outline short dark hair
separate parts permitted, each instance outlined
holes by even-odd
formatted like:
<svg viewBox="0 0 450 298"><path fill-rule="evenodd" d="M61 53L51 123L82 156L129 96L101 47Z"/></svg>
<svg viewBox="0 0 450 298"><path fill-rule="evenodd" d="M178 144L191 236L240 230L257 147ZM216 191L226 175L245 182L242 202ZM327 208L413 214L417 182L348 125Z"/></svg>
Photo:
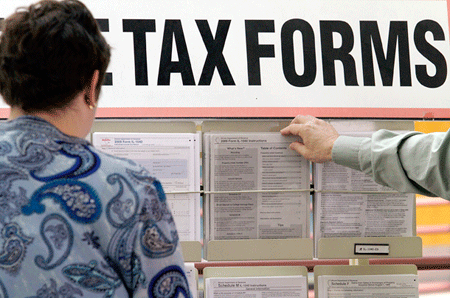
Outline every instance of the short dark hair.
<svg viewBox="0 0 450 298"><path fill-rule="evenodd" d="M110 47L102 35L96 21L86 6L78 0L44 0L25 8L20 8L3 22L0 40L0 92L7 104L13 107L19 107L26 112L49 111L66 107L76 95L88 85L95 70L99 70L100 75L97 90L97 95L100 90L110 58Z"/></svg>

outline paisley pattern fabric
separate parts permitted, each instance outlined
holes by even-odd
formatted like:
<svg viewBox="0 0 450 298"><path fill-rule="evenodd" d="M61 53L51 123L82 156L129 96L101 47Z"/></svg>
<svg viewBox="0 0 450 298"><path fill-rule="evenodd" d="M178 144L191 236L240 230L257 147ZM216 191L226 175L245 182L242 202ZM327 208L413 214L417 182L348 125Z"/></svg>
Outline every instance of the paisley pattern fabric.
<svg viewBox="0 0 450 298"><path fill-rule="evenodd" d="M16 223L9 223L4 226L2 230L1 235L3 239L3 248L0 254L0 268L10 272L11 273L16 273L20 268L22 262L25 257L26 253L27 247L33 240L33 238L25 236L20 226Z"/></svg>
<svg viewBox="0 0 450 298"><path fill-rule="evenodd" d="M38 298L117 297L191 297L186 279L177 230L161 184L144 169L132 161L102 153L85 140L65 135L49 123L37 117L26 116L0 124L0 298L17 297Z"/></svg>
<svg viewBox="0 0 450 298"><path fill-rule="evenodd" d="M155 276L150 283L149 288L149 297L162 298L170 298L181 297L179 296L188 298L189 296L188 284L183 270L176 266L171 266L164 269Z"/></svg>

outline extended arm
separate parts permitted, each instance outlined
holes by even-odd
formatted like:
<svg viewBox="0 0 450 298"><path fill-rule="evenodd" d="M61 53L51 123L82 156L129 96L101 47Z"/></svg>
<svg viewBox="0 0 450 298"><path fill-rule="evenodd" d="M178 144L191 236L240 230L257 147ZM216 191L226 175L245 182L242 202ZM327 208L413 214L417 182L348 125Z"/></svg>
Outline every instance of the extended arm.
<svg viewBox="0 0 450 298"><path fill-rule="evenodd" d="M404 134L397 134L390 131L382 130L375 132L371 138L340 136L329 123L310 116L297 116L290 125L280 132L284 135L298 135L301 140L290 145L291 147L310 161L319 162L333 161L339 164L364 172L372 177L378 183L388 186L401 192L412 192L432 196L438 196L450 200L450 133L441 133L423 134L416 132L412 132Z"/></svg>
<svg viewBox="0 0 450 298"><path fill-rule="evenodd" d="M401 192L412 192L432 196L438 196L450 200L450 147L450 133L436 133L424 134L416 132L401 134L385 130L381 130L374 133L371 138L356 138L341 136L335 141L332 152L332 160L336 163L362 171L371 176L378 183L389 186Z"/></svg>

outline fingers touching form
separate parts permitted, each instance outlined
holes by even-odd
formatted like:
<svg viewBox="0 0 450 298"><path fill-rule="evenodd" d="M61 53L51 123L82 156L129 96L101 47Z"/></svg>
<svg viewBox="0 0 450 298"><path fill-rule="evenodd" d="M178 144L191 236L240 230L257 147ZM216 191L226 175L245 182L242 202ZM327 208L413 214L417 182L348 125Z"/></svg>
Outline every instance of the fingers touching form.
<svg viewBox="0 0 450 298"><path fill-rule="evenodd" d="M292 143L290 148L302 155L307 159L314 162L322 163L331 160L331 153L334 142L339 135L332 125L320 119L310 116L299 115L292 120L290 125L280 131L282 135L293 135L298 136L302 139Z"/></svg>

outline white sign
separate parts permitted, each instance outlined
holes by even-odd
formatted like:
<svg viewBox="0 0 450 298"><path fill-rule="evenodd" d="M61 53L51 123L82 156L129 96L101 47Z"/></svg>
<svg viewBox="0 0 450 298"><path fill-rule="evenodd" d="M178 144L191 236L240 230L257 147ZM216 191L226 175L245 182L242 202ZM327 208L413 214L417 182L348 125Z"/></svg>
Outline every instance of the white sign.
<svg viewBox="0 0 450 298"><path fill-rule="evenodd" d="M355 254L372 255L388 255L389 253L389 244L355 244Z"/></svg>
<svg viewBox="0 0 450 298"><path fill-rule="evenodd" d="M394 111L399 115L404 109L422 113L428 111L436 113L441 109L447 109L450 92L448 74L449 47L447 1L379 1L287 0L279 1L261 0L255 1L221 0L159 1L137 0L120 1L100 0L83 0L99 21L106 38L113 48L107 84L103 89L100 108L130 108L136 112L143 111L151 116L215 116L219 115L238 116L290 116L303 111L315 111L317 116L324 116L328 113L344 116L353 109L359 117L368 117L386 109L386 118ZM0 18L10 15L16 7L36 2L29 0L2 0Z"/></svg>

